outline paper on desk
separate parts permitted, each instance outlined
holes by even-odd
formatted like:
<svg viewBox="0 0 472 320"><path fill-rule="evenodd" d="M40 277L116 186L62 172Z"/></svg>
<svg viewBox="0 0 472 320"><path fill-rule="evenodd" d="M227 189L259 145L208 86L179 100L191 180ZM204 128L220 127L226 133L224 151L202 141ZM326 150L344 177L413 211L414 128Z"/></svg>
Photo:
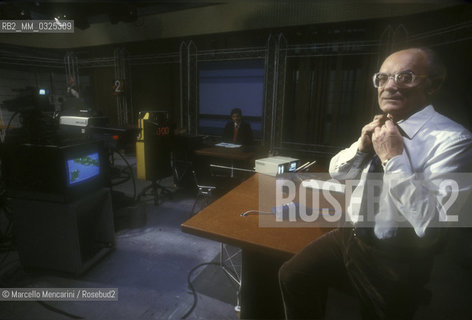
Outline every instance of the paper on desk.
<svg viewBox="0 0 472 320"><path fill-rule="evenodd" d="M238 148L242 146L243 145L228 143L222 142L214 145L217 146L227 148Z"/></svg>
<svg viewBox="0 0 472 320"><path fill-rule="evenodd" d="M302 181L302 186L306 188L311 188L321 190L325 190L342 193L345 193L345 185L341 183L336 182L326 181L314 179L309 179L311 180L306 180Z"/></svg>

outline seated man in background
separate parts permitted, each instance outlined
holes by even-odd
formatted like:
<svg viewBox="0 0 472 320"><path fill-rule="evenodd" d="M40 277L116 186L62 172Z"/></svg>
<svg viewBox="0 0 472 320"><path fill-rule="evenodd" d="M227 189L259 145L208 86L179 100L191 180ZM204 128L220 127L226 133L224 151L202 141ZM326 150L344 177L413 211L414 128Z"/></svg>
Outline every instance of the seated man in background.
<svg viewBox="0 0 472 320"><path fill-rule="evenodd" d="M418 306L423 287L429 280L438 243L441 239L438 228L433 228L435 222L441 219L448 192L441 189L440 185L456 173L467 176L458 186L463 199L467 199L471 188L470 177L462 173L472 173L472 135L467 129L435 111L431 103L431 97L439 88L445 76L445 68L432 50L424 48L413 48L396 52L387 57L373 79L374 85L378 92L378 103L383 114L375 116L372 122L365 125L358 140L349 147L335 155L330 164L330 175L336 179L360 181L351 196L351 205L345 209L352 222L345 227L333 230L311 243L281 267L279 277L287 319L324 319L328 288L349 289L360 299L364 319L412 319ZM381 191L378 203L367 191L375 172ZM460 201L458 206L456 213L460 211Z"/></svg>
<svg viewBox="0 0 472 320"><path fill-rule="evenodd" d="M223 138L224 141L236 144L247 145L251 145L253 142L253 135L251 127L249 123L245 122L242 118L242 112L240 108L234 108L231 112L231 118L233 119L228 121L224 129Z"/></svg>

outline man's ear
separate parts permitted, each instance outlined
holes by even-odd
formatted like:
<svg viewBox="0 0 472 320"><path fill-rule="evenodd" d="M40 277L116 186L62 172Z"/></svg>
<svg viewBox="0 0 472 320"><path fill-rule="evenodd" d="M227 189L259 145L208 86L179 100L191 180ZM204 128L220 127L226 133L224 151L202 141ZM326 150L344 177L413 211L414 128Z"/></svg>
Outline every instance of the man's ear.
<svg viewBox="0 0 472 320"><path fill-rule="evenodd" d="M427 78L428 85L426 91L429 95L433 95L438 92L444 82L445 78L446 77L440 76L434 76L436 77L431 77Z"/></svg>

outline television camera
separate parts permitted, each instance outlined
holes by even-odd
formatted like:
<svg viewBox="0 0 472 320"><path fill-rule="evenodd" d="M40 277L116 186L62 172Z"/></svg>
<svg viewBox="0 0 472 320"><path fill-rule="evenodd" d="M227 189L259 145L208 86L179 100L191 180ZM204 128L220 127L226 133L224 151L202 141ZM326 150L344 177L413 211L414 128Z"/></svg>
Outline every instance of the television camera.
<svg viewBox="0 0 472 320"><path fill-rule="evenodd" d="M57 136L58 122L53 118L54 109L54 105L50 103L49 96L45 90L39 90L33 87L28 87L21 89L15 89L12 91L17 92L17 96L12 99L3 101L3 106L9 111L14 113L9 120L6 130L5 139L5 143L20 143L43 144L54 144L58 143L59 137ZM10 129L10 125L13 119L18 114L20 118L21 128Z"/></svg>

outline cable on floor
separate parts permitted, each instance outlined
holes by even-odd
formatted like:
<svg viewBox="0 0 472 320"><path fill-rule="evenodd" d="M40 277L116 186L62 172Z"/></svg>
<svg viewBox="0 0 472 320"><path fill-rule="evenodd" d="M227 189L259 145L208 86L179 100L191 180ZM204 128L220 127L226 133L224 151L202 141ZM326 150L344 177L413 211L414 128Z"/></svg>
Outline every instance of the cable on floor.
<svg viewBox="0 0 472 320"><path fill-rule="evenodd" d="M193 304L192 305L190 309L183 315L181 319L185 319L192 313L196 306L198 302L198 296L194 287L191 280L192 274L198 269L203 266L211 265L215 265L219 266L220 264L216 262L205 262L207 263L202 263L198 265L191 269L189 273L187 278L188 286L194 298Z"/></svg>
<svg viewBox="0 0 472 320"><path fill-rule="evenodd" d="M0 233L0 252L5 252L5 254L1 260L0 261L0 270L2 270L4 266L3 263L8 264L6 262L10 252L14 250L15 246L13 241L13 237L10 233L12 226L12 221L9 221L5 233Z"/></svg>
<svg viewBox="0 0 472 320"><path fill-rule="evenodd" d="M198 269L203 266L211 265L215 265L221 268L221 264L218 262L205 262L207 263L202 263L198 265L191 269L189 273L187 278L188 286L194 298L193 304L192 305L190 309L183 315L181 319L185 319L192 313L196 306L198 302L198 296L192 282L191 278L193 273ZM229 269L228 272L232 272Z"/></svg>
<svg viewBox="0 0 472 320"><path fill-rule="evenodd" d="M185 319L192 313L196 306L198 302L198 296L194 287L191 280L192 274L198 269L203 266L211 265L215 265L221 268L221 264L218 262L205 262L207 263L202 263L198 265L191 269L189 273L187 278L188 286L194 298L193 304L192 305L190 309L183 315L181 319Z"/></svg>
<svg viewBox="0 0 472 320"><path fill-rule="evenodd" d="M83 317L75 315L72 314L55 307L52 306L42 301L37 301L40 305L47 309L56 313L61 314L70 318L75 319L84 319Z"/></svg>
<svg viewBox="0 0 472 320"><path fill-rule="evenodd" d="M10 250L6 251L6 252L4 256L0 262L0 270L2 270L4 266L3 265L4 262L6 262L8 256L11 251Z"/></svg>

